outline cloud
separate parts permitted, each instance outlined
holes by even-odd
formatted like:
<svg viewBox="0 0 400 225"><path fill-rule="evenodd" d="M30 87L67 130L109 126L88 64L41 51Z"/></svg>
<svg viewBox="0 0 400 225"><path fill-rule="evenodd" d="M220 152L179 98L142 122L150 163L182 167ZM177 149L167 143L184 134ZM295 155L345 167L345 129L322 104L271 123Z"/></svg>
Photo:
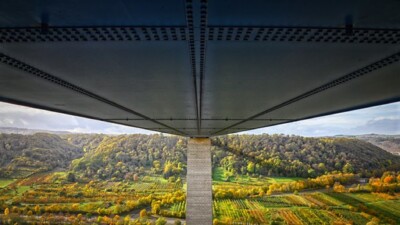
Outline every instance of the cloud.
<svg viewBox="0 0 400 225"><path fill-rule="evenodd" d="M400 102L342 113L301 121L243 132L242 133L260 134L263 133L278 133L299 135L306 136L329 136L341 134L363 134L368 133L391 134L400 134ZM14 105L0 102L0 126L5 127L13 127L35 129L50 130L67 131L81 133L101 133L112 134L135 133L155 133L151 131L95 120L58 113Z"/></svg>
<svg viewBox="0 0 400 225"><path fill-rule="evenodd" d="M15 105L0 102L0 127L11 127L59 131L68 131L78 133L101 133L110 134L133 133L154 133L154 132L142 129L136 128L100 121L53 112Z"/></svg>
<svg viewBox="0 0 400 225"><path fill-rule="evenodd" d="M350 133L358 134L367 133L388 134L400 134L400 119L394 118L378 118L380 119L376 119L370 120L364 125L356 127L355 128L350 130Z"/></svg>
<svg viewBox="0 0 400 225"><path fill-rule="evenodd" d="M352 111L316 118L280 125L243 132L244 133L251 133L255 134L268 133L275 133L290 134L305 136L330 136L342 134L346 134L351 135L372 133L383 134L400 134L400 102L378 106Z"/></svg>

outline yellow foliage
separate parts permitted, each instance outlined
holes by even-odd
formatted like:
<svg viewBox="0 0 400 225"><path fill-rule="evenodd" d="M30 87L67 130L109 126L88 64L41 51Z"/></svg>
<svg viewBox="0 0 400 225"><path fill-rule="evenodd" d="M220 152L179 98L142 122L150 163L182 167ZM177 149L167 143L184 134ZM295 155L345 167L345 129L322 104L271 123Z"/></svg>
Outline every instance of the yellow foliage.
<svg viewBox="0 0 400 225"><path fill-rule="evenodd" d="M140 216L140 218L146 218L147 217L147 213L146 209L142 209L139 214Z"/></svg>
<svg viewBox="0 0 400 225"><path fill-rule="evenodd" d="M10 212L9 208L6 208L4 211L4 215L7 216L8 216Z"/></svg>

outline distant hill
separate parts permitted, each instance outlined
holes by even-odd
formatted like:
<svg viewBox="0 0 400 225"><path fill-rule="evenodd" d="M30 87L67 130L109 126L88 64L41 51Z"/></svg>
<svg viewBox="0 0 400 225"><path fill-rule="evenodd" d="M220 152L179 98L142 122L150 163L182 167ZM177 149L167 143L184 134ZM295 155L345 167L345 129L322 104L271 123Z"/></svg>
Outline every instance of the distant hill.
<svg viewBox="0 0 400 225"><path fill-rule="evenodd" d="M69 143L61 138L57 135L45 133L37 133L32 135L10 134L0 134L0 177L12 177L10 178L25 177L34 173L48 171L58 168L68 168L72 160L81 157L83 153L82 149Z"/></svg>
<svg viewBox="0 0 400 225"><path fill-rule="evenodd" d="M371 134L367 134L363 135L359 135L349 136L342 135L337 137L342 137L353 138L366 141L387 151L391 153L396 155L400 155L400 135L391 135Z"/></svg>
<svg viewBox="0 0 400 225"><path fill-rule="evenodd" d="M53 131L47 130L29 129L24 128L6 127L0 127L0 133L11 134L17 134L30 135L38 133L42 133L59 134L57 135L66 134L70 134L70 132L66 131Z"/></svg>

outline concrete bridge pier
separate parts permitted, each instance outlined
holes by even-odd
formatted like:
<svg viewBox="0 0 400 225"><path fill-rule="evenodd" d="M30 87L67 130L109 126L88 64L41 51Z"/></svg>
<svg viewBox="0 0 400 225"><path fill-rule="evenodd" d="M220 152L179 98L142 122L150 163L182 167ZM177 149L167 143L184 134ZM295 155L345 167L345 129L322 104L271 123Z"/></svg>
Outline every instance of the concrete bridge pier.
<svg viewBox="0 0 400 225"><path fill-rule="evenodd" d="M211 225L213 216L212 213L212 182L211 147L211 142L209 138L191 138L188 143L187 162L187 190L186 221L187 225Z"/></svg>

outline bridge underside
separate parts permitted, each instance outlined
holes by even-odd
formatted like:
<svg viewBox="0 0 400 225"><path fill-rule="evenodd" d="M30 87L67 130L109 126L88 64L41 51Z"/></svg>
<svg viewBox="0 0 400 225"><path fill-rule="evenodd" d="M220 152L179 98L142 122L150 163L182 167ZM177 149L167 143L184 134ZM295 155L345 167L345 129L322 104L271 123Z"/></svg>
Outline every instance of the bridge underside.
<svg viewBox="0 0 400 225"><path fill-rule="evenodd" d="M380 0L299 1L287 0L273 2L260 0L201 1L177 0L126 1L122 0L86 1L41 1L8 0L0 2L0 101L13 103L168 133L194 137L208 137L285 123L400 100L400 1ZM212 215L210 139L192 139L188 145L187 224L211 224Z"/></svg>
<svg viewBox="0 0 400 225"><path fill-rule="evenodd" d="M171 0L135 1L34 1L10 0L0 2L0 100L35 107L168 133L196 137L206 137L231 133L289 122L317 116L396 101L400 99L399 85L400 81L400 32L399 1L336 1L329 3L322 1L210 1Z"/></svg>

